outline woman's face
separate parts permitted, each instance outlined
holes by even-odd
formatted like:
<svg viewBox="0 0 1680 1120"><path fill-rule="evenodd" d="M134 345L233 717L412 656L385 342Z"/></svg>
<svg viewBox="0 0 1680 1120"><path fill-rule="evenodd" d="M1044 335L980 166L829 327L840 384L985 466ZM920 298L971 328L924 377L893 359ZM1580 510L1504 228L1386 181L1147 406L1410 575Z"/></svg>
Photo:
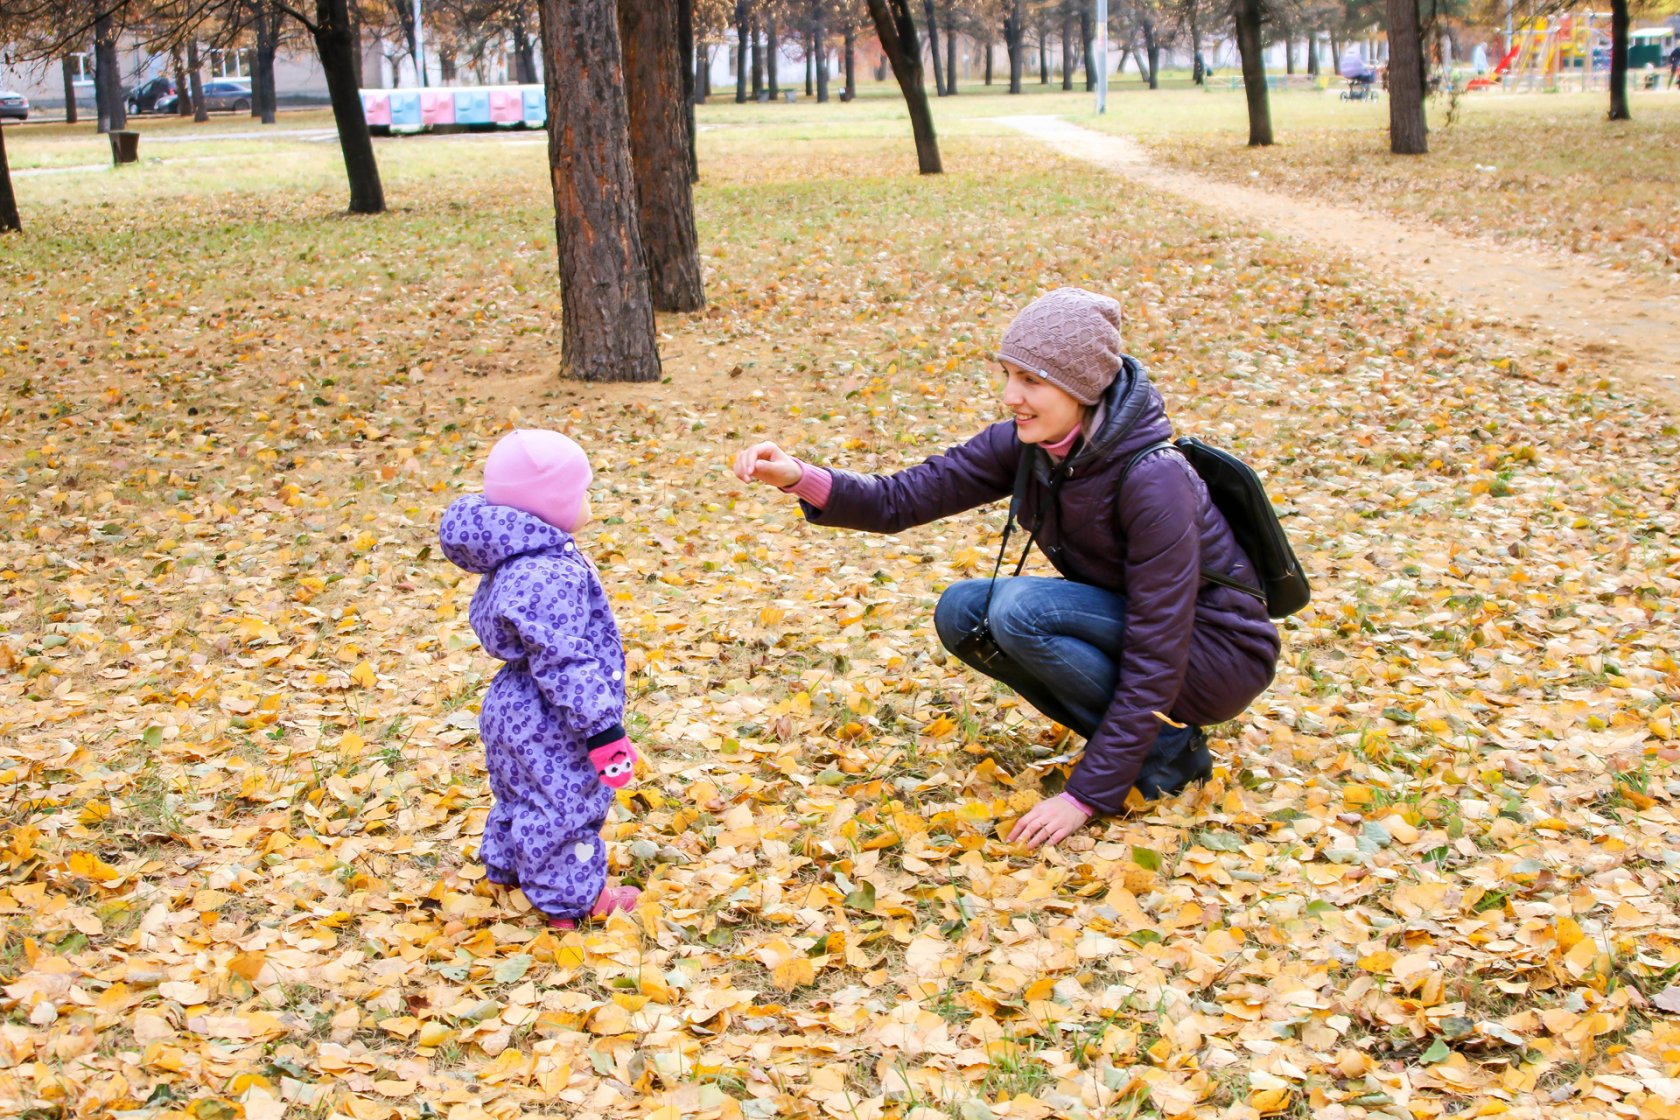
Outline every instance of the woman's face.
<svg viewBox="0 0 1680 1120"><path fill-rule="evenodd" d="M1027 444L1054 443L1068 435L1080 424L1083 406L1068 393L1013 362L1003 359L1002 364L1007 376L1002 402L1010 411L1016 424L1018 439Z"/></svg>

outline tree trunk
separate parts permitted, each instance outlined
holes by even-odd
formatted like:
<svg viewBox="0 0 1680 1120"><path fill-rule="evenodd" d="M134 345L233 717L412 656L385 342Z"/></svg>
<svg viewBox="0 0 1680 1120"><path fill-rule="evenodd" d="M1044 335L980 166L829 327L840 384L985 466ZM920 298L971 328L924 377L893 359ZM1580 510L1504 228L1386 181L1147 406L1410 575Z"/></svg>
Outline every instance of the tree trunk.
<svg viewBox="0 0 1680 1120"><path fill-rule="evenodd" d="M816 0L814 7L814 39L816 58L816 95L819 103L826 103L829 99L829 62L827 50L828 32L826 21L826 12L822 0Z"/></svg>
<svg viewBox="0 0 1680 1120"><path fill-rule="evenodd" d="M365 54L360 3L353 0L347 6L349 15L351 48L353 64L352 71L358 90L365 86L364 75Z"/></svg>
<svg viewBox="0 0 1680 1120"><path fill-rule="evenodd" d="M1128 44L1121 48L1120 60L1115 72L1117 78L1123 79L1125 68L1127 63L1135 53L1134 47ZM1138 63L1141 77L1147 78L1143 73L1145 63L1140 59Z"/></svg>
<svg viewBox="0 0 1680 1120"><path fill-rule="evenodd" d="M126 125L126 104L121 82L119 62L116 46L116 32L108 9L103 9L95 22L95 74L98 132L103 133L123 129Z"/></svg>
<svg viewBox="0 0 1680 1120"><path fill-rule="evenodd" d="M882 47L904 96L912 123L920 174L940 174L942 169L935 131L923 83L920 48L909 0L867 0L868 8Z"/></svg>
<svg viewBox="0 0 1680 1120"><path fill-rule="evenodd" d="M385 209L383 190L358 87L355 82L353 60L354 49L346 0L316 0L316 24L311 30L328 89L350 187L349 212L359 214L382 213Z"/></svg>
<svg viewBox="0 0 1680 1120"><path fill-rule="evenodd" d="M747 0L736 0L735 15L737 39L736 44L736 95L735 100L737 104L746 102L747 96L749 39L751 34Z"/></svg>
<svg viewBox="0 0 1680 1120"><path fill-rule="evenodd" d="M1416 0L1387 0L1389 59L1387 72L1390 116L1391 150L1394 154L1424 154L1428 150L1426 121L1423 97L1423 67L1419 20Z"/></svg>
<svg viewBox="0 0 1680 1120"><path fill-rule="evenodd" d="M808 36L804 51L804 62L805 94L808 98L814 96L815 88L815 77L814 68L815 52L814 39Z"/></svg>
<svg viewBox="0 0 1680 1120"><path fill-rule="evenodd" d="M941 56L938 34L937 14L935 8L935 0L924 0L924 7L936 95L942 97L946 95L943 61Z"/></svg>
<svg viewBox="0 0 1680 1120"><path fill-rule="evenodd" d="M63 56L61 63L66 102L66 123L72 125L78 123L78 111L76 101L76 93L74 83L74 66L68 53ZM180 96L184 99L185 91L183 90Z"/></svg>
<svg viewBox="0 0 1680 1120"><path fill-rule="evenodd" d="M994 64L993 57L995 42L988 37L985 46L984 73L984 85L990 87L994 82Z"/></svg>
<svg viewBox="0 0 1680 1120"><path fill-rule="evenodd" d="M1192 66L1196 84L1205 85L1207 75L1204 61L1201 56L1202 38L1200 29L1199 10L1200 0L1190 0L1188 7L1188 22L1192 51Z"/></svg>
<svg viewBox="0 0 1680 1120"><path fill-rule="evenodd" d="M1160 42L1152 19L1144 18L1141 22L1149 69L1148 89L1159 90L1159 72Z"/></svg>
<svg viewBox="0 0 1680 1120"><path fill-rule="evenodd" d="M1285 55L1285 70L1286 76L1293 76L1295 72L1295 66L1294 43L1292 35L1286 30L1283 39L1283 43Z"/></svg>
<svg viewBox="0 0 1680 1120"><path fill-rule="evenodd" d="M188 94L187 78L183 54L178 44L171 51L171 61L174 73L176 116L184 118L191 115L191 100Z"/></svg>
<svg viewBox="0 0 1680 1120"><path fill-rule="evenodd" d="M562 304L562 376L593 381L658 381L660 369L647 265L638 225L636 191L632 173L627 103L621 80L621 48L615 0L539 0L547 94L547 121Z"/></svg>
<svg viewBox="0 0 1680 1120"><path fill-rule="evenodd" d="M188 40L188 60L189 76L194 122L203 123L208 122L208 113L203 94L203 85L197 38L193 37Z"/></svg>
<svg viewBox="0 0 1680 1120"><path fill-rule="evenodd" d="M1268 146L1274 143L1264 65L1262 31L1262 0L1236 0L1235 16L1237 39L1249 118L1249 146ZM1414 15L1416 0L1393 0L1413 7Z"/></svg>
<svg viewBox="0 0 1680 1120"><path fill-rule="evenodd" d="M1096 73L1094 66L1095 37L1092 14L1088 2L1081 0L1080 7L1080 30L1082 45L1082 56L1085 78L1086 92L1094 91L1096 86Z"/></svg>
<svg viewBox="0 0 1680 1120"><path fill-rule="evenodd" d="M1631 22L1628 0L1612 0L1612 40L1609 81L1610 105L1608 119L1614 121L1631 119L1627 90L1627 66Z"/></svg>
<svg viewBox="0 0 1680 1120"><path fill-rule="evenodd" d="M752 95L755 102L765 90L764 77L764 52L760 32L761 28L756 13L753 20L751 60L752 64Z"/></svg>
<svg viewBox="0 0 1680 1120"><path fill-rule="evenodd" d="M535 85L537 81L532 39L527 30L523 18L510 25L514 45L516 84L525 85Z"/></svg>
<svg viewBox="0 0 1680 1120"><path fill-rule="evenodd" d="M773 101L780 95L778 76L778 58L780 51L780 43L775 15L773 11L766 18L766 53L768 89L769 96Z"/></svg>
<svg viewBox="0 0 1680 1120"><path fill-rule="evenodd" d="M1316 78L1320 73L1320 66L1318 56L1318 42L1315 32L1308 37L1307 44L1307 75Z"/></svg>
<svg viewBox="0 0 1680 1120"><path fill-rule="evenodd" d="M1073 31L1074 25L1072 8L1065 2L1062 12L1061 41L1062 65L1062 89L1070 92L1073 88L1073 73L1075 68Z"/></svg>
<svg viewBox="0 0 1680 1120"><path fill-rule="evenodd" d="M842 99L849 104L856 96L855 63L855 26L849 16L845 25L843 55L844 83Z"/></svg>
<svg viewBox="0 0 1680 1120"><path fill-rule="evenodd" d="M21 233L21 223L9 170L9 164L5 147L5 128L0 126L0 234L14 232Z"/></svg>
<svg viewBox="0 0 1680 1120"><path fill-rule="evenodd" d="M1047 41L1047 34L1041 25L1038 30L1038 54L1041 85L1048 85L1050 76L1049 69L1049 59Z"/></svg>
<svg viewBox="0 0 1680 1120"><path fill-rule="evenodd" d="M654 311L690 312L705 306L704 292L693 217L689 131L683 107L688 104L682 90L686 69L681 58L678 0L620 0L617 5L628 116L629 142L639 226Z"/></svg>
<svg viewBox="0 0 1680 1120"><path fill-rule="evenodd" d="M1022 86L1024 35L1024 0L1010 0L1010 15L1005 19L1004 27L1007 51L1009 56L1010 71L1009 94L1018 94L1022 93Z"/></svg>
<svg viewBox="0 0 1680 1120"><path fill-rule="evenodd" d="M695 44L693 21L693 0L676 0L678 63L680 70L681 110L685 129L684 145L686 149L688 178L690 184L698 182L697 131L695 116L696 95ZM630 67L626 59L625 71L628 76ZM704 54L703 44L700 54Z"/></svg>
<svg viewBox="0 0 1680 1120"><path fill-rule="evenodd" d="M253 90L253 106L259 110L261 124L276 124L277 104L275 74L275 61L284 13L269 0L265 0L258 7L258 81Z"/></svg>
<svg viewBox="0 0 1680 1120"><path fill-rule="evenodd" d="M958 44L949 7L949 0L946 0L945 14L946 74L946 96L956 96L958 92Z"/></svg>

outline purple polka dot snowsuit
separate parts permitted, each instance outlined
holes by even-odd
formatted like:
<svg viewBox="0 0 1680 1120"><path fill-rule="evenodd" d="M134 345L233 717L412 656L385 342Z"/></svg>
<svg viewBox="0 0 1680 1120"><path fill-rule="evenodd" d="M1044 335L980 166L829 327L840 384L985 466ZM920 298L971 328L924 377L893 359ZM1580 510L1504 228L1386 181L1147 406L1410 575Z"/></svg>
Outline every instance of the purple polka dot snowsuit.
<svg viewBox="0 0 1680 1120"><path fill-rule="evenodd" d="M505 662L488 689L478 719L494 801L485 828L479 855L493 881L519 885L534 906L553 917L584 918L605 884L606 858L600 830L613 797L589 758L588 749L623 738L625 660L621 640L599 577L568 534L527 513L471 495L455 500L444 514L440 534L443 552L455 565L484 576L471 602L468 619L487 653Z"/></svg>

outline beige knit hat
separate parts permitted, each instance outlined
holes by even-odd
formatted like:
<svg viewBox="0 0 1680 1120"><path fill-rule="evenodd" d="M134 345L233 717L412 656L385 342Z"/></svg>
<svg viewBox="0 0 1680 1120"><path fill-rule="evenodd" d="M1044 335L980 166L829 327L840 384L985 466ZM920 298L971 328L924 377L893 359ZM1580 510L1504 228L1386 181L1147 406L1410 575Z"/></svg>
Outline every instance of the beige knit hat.
<svg viewBox="0 0 1680 1120"><path fill-rule="evenodd" d="M1120 304L1114 299L1075 287L1061 287L1035 300L1018 314L1005 333L996 356L1033 372L1085 405L1095 405L1116 377L1122 365Z"/></svg>

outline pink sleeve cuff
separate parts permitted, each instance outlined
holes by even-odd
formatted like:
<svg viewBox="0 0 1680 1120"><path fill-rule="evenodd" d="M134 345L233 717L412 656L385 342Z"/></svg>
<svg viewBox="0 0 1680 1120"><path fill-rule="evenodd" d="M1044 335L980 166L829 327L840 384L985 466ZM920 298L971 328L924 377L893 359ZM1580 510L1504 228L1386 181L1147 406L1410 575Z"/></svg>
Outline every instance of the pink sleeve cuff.
<svg viewBox="0 0 1680 1120"><path fill-rule="evenodd" d="M1094 810L1083 803L1069 793L1063 792L1059 796L1070 804L1084 813L1088 819L1094 814Z"/></svg>
<svg viewBox="0 0 1680 1120"><path fill-rule="evenodd" d="M803 470L801 478L794 486L784 488L784 492L789 493L819 509L825 509L830 496L832 484L832 475L826 469L806 463L802 460L798 460Z"/></svg>

